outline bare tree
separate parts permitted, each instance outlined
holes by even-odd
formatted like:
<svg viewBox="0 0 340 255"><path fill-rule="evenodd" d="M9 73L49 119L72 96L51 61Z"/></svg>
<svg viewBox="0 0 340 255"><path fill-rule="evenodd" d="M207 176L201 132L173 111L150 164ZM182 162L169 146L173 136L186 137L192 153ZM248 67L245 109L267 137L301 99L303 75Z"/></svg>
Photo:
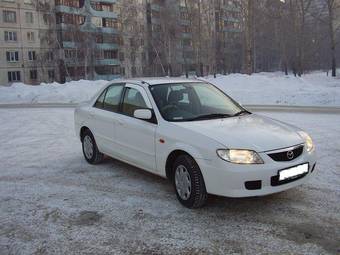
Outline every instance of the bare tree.
<svg viewBox="0 0 340 255"><path fill-rule="evenodd" d="M334 0L324 0L326 5L328 29L330 42L331 56L330 54L331 62L332 76L335 77L336 75L336 69L337 65L336 60L336 31L340 30L340 25L335 23L337 16L337 12L339 11L340 7L340 1Z"/></svg>

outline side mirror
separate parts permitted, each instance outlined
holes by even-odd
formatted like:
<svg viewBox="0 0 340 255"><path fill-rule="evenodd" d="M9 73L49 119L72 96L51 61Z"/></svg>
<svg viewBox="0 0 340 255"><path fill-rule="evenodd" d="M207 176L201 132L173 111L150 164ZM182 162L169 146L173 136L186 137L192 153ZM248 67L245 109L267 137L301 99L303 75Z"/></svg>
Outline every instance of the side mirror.
<svg viewBox="0 0 340 255"><path fill-rule="evenodd" d="M138 109L134 111L134 117L142 120L148 120L152 119L152 111L149 109Z"/></svg>

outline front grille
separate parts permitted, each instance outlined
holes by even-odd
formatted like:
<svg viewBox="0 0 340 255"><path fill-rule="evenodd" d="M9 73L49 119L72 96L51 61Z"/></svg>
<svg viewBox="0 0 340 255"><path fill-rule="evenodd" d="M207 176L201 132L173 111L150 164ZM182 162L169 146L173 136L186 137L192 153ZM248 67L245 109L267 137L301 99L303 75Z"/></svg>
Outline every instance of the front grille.
<svg viewBox="0 0 340 255"><path fill-rule="evenodd" d="M290 161L295 159L299 157L303 152L303 145L301 145L292 149L289 149L278 152L271 153L267 153L267 155L273 159L275 161L280 161L278 162L286 161Z"/></svg>

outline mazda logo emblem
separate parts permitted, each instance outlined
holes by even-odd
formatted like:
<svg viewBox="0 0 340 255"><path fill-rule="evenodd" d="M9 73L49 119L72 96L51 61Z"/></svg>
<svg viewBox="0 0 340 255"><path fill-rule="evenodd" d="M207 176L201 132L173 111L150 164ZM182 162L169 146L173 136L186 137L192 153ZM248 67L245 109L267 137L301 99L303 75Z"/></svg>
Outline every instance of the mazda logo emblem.
<svg viewBox="0 0 340 255"><path fill-rule="evenodd" d="M287 154L287 158L290 159L290 160L294 158L294 152L292 151L288 151Z"/></svg>

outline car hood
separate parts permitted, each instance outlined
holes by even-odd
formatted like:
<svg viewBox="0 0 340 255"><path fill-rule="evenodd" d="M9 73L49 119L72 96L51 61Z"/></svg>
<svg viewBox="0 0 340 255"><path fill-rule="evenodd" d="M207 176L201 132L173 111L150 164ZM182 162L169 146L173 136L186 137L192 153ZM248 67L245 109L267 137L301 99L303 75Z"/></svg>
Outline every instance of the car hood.
<svg viewBox="0 0 340 255"><path fill-rule="evenodd" d="M303 140L297 132L299 129L295 127L267 117L260 116L255 114L221 119L187 122L176 122L175 125L182 127L211 138L220 143L226 146L226 148L243 149L248 149L260 152L284 148L303 143Z"/></svg>

